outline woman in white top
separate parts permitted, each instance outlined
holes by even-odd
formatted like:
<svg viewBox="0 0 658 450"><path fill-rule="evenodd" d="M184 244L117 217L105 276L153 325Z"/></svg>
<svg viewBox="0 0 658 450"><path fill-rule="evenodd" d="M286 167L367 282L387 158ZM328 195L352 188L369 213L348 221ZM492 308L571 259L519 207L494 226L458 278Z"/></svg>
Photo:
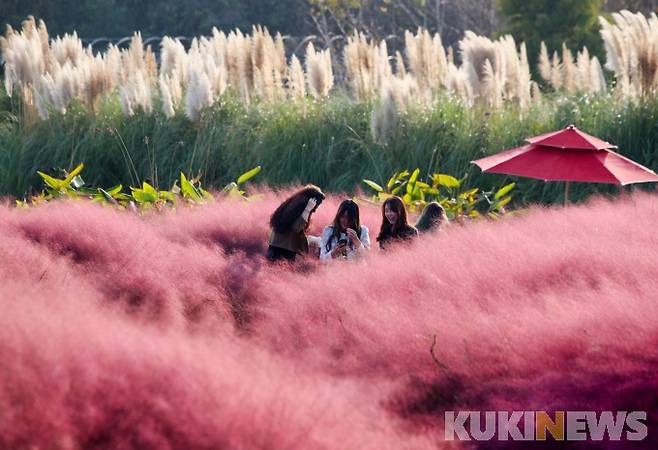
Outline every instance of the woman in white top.
<svg viewBox="0 0 658 450"><path fill-rule="evenodd" d="M352 259L370 249L370 240L368 228L360 225L358 205L352 200L346 200L341 203L332 225L325 227L322 237L320 259L324 261L328 261L334 259Z"/></svg>

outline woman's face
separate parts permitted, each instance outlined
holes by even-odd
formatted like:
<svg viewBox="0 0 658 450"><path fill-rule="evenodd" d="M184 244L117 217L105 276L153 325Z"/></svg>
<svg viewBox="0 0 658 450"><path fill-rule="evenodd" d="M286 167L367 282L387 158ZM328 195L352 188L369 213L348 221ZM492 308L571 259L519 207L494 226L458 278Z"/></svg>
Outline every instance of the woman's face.
<svg viewBox="0 0 658 450"><path fill-rule="evenodd" d="M385 206L384 214L386 218L389 222L390 224L394 224L396 223L398 219L398 215L396 211L391 208L390 204L387 203Z"/></svg>
<svg viewBox="0 0 658 450"><path fill-rule="evenodd" d="M350 225L350 220L349 215L346 210L340 217L339 219L339 223L342 230L346 230Z"/></svg>

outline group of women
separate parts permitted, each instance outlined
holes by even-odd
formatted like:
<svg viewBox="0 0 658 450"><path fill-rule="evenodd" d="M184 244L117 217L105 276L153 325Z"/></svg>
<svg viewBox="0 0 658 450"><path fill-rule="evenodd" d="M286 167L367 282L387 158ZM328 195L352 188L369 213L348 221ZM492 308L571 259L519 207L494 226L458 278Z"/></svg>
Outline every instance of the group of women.
<svg viewBox="0 0 658 450"><path fill-rule="evenodd" d="M370 234L368 227L360 223L359 207L353 200L347 199L341 203L332 223L325 227L321 237L307 236L311 217L326 197L317 186L309 185L288 198L275 210L270 219L271 231L267 255L270 261L288 260L293 262L298 255L307 255L311 247L319 246L319 258L324 261L339 259L355 259L369 250L371 246ZM377 239L380 249L384 250L396 242L412 240L422 233L436 229L447 220L442 206L435 202L427 205L415 226L409 225L406 209L402 200L394 196L387 199L382 206L382 222Z"/></svg>

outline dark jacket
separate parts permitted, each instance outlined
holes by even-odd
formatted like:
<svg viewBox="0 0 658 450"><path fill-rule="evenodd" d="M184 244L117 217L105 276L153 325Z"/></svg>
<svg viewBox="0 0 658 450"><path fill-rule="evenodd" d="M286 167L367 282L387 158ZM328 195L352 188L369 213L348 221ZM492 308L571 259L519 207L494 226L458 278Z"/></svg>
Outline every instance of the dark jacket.
<svg viewBox="0 0 658 450"><path fill-rule="evenodd" d="M412 239L418 236L418 230L414 227L410 225L406 225L398 230L390 232L378 238L380 249L384 250L387 249L390 243L398 241L407 241Z"/></svg>
<svg viewBox="0 0 658 450"><path fill-rule="evenodd" d="M292 224L290 229L283 233L279 233L272 230L269 240L269 245L275 247L290 251L299 254L308 253L309 250L307 238L305 234L305 230L307 223L301 216Z"/></svg>

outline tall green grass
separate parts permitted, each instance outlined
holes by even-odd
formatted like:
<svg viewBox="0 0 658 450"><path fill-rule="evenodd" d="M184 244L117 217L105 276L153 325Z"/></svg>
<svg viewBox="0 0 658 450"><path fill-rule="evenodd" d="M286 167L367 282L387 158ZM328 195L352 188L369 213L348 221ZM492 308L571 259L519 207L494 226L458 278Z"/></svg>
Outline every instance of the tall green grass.
<svg viewBox="0 0 658 450"><path fill-rule="evenodd" d="M228 95L219 104L204 112L199 122L191 122L181 114L170 120L159 113L123 116L115 97L107 97L95 117L74 104L66 115L52 114L48 121L24 120L16 104L0 92L0 193L21 197L42 187L36 171L72 167L81 161L86 164L85 177L93 185L135 184L146 179L162 187L169 187L181 172L201 175L205 185L220 187L244 171L258 165L264 167L258 181L275 186L312 182L330 191L353 192L364 177L383 182L396 170L419 167L426 173L437 171L467 178L469 184L487 189L507 181L507 177L482 174L469 161L524 143L524 138L572 124L618 145L621 153L653 169L658 169L658 100L649 98L633 103L621 104L610 96L548 97L525 113L510 105L499 111L467 107L448 97L439 99L431 108L410 110L401 114L384 143L375 143L370 134L370 121L373 104L355 102L339 92L322 101L309 100L246 105ZM563 185L518 178L516 202L562 202ZM572 189L572 198L577 201L593 193L616 193L617 187L578 184Z"/></svg>

